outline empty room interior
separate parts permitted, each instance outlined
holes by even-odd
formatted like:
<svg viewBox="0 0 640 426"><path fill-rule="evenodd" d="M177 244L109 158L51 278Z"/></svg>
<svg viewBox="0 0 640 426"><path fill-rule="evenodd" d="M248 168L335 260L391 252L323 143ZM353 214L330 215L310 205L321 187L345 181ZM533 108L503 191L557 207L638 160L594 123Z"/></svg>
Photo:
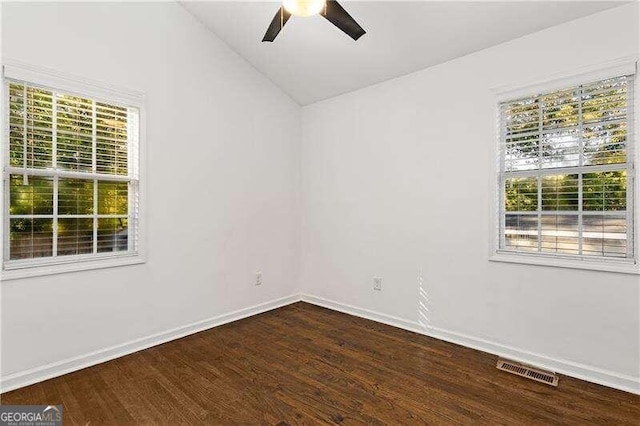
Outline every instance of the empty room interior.
<svg viewBox="0 0 640 426"><path fill-rule="evenodd" d="M0 2L2 208L0 290L0 425L121 424L573 424L640 425L640 267L638 141L640 122L640 5L635 1L418 1L288 0L280 1Z"/></svg>

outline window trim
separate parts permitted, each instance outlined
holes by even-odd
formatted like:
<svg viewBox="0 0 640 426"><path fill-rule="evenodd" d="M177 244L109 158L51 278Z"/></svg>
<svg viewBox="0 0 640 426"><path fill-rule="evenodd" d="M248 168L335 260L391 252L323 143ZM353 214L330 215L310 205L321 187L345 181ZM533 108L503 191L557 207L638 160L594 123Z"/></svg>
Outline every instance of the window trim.
<svg viewBox="0 0 640 426"><path fill-rule="evenodd" d="M496 144L494 142L492 155L493 169L490 175L490 243L488 261L577 269L633 274L640 274L640 267L638 257L640 245L638 239L640 188L637 169L640 162L640 79L636 71L636 57L625 57L604 63L592 65L535 79L505 86L499 86L492 89L496 114L495 126ZM500 249L501 195L500 187L501 177L501 144L500 103L507 100L547 92L609 78L618 77L622 75L633 75L634 95L634 117L632 125L634 130L632 157L633 201L633 229L634 259L629 259L576 257L571 256L536 254L509 251Z"/></svg>
<svg viewBox="0 0 640 426"><path fill-rule="evenodd" d="M95 254L64 257L35 259L5 262L4 255L0 258L0 281L48 275L145 263L146 259L146 163L145 159L146 147L146 95L141 92L114 86L98 81L59 72L51 69L39 67L8 59L3 59L0 89L0 97L3 103L3 112L8 110L5 84L7 80L20 80L30 83L101 101L118 103L138 109L138 221L137 225L138 243L136 252ZM0 150L3 167L6 162L6 139L8 135L8 120L4 113L0 116ZM0 185L0 197L3 201L0 211L0 223L4 224L6 197L4 185ZM3 245L6 231L3 224L0 228L0 238Z"/></svg>

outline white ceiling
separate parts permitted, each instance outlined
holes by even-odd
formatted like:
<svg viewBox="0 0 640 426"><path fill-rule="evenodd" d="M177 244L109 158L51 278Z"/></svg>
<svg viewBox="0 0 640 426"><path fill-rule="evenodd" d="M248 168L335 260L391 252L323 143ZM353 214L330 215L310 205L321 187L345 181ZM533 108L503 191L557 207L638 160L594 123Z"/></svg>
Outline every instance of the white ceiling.
<svg viewBox="0 0 640 426"><path fill-rule="evenodd" d="M319 15L307 18L292 17L273 43L261 43L262 37L279 6L280 2L214 1L180 2L184 7L242 56L300 104L305 105L441 63L536 31L625 3L606 1L521 1L489 2L431 1L344 1L340 2L368 33L355 42Z"/></svg>

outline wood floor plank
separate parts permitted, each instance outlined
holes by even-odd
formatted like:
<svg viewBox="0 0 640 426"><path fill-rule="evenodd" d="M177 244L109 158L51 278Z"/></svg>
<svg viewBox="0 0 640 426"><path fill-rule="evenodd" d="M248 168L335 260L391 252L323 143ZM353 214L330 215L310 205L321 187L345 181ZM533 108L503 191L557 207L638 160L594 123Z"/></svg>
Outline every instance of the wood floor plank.
<svg viewBox="0 0 640 426"><path fill-rule="evenodd" d="M559 387L555 388L502 372L495 368L495 356L414 333L304 303L292 305L189 336L105 363L0 395L2 404L63 404L65 424L354 424L523 424L597 424L640 425L640 396L561 376Z"/></svg>

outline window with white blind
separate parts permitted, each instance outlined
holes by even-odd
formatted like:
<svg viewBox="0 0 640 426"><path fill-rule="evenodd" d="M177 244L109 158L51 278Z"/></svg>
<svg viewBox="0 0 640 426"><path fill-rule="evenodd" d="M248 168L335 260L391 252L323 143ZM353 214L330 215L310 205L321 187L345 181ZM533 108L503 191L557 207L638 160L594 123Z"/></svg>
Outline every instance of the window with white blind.
<svg viewBox="0 0 640 426"><path fill-rule="evenodd" d="M5 125L3 189L4 193L4 249L3 270L11 270L88 261L96 262L139 255L139 108L107 99L97 98L15 79L4 78L5 107L3 111Z"/></svg>
<svg viewBox="0 0 640 426"><path fill-rule="evenodd" d="M499 201L498 252L569 259L634 263L634 206L633 76L620 76L500 103L501 143L499 153Z"/></svg>

